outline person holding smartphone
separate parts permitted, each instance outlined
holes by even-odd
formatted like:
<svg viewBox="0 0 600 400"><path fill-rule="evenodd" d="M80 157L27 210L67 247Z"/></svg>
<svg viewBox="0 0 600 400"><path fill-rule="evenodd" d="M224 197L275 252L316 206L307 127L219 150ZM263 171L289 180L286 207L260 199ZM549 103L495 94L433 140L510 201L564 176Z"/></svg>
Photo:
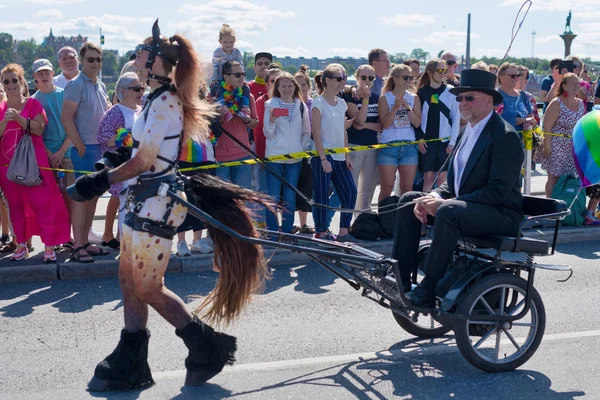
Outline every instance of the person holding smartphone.
<svg viewBox="0 0 600 400"><path fill-rule="evenodd" d="M307 148L310 138L311 127L306 105L300 99L300 88L292 75L286 72L281 72L273 85L271 92L272 96L265 104L264 123L263 131L266 138L266 156L269 157L303 151ZM296 199L296 193L289 186L283 186L283 207L281 232L286 233L292 232ZM300 160L293 160L275 161L269 163L279 176L283 176L293 187L297 187L302 164ZM278 202L282 189L282 182L278 177L270 173L267 177L267 193ZM279 231L279 224L277 215L272 212L267 212L267 226L270 231Z"/></svg>
<svg viewBox="0 0 600 400"><path fill-rule="evenodd" d="M334 63L327 66L315 81L321 95L313 100L311 112L312 120L313 137L318 157L311 158L314 188L314 201L318 204L329 205L329 190L332 182L339 197L343 208L350 209L354 208L356 202L357 190L350 171L353 165L348 153L327 155L324 149L346 147L348 143L345 126L345 114L348 107L345 101L337 96L344 89L347 78L345 70L342 65ZM316 238L346 242L361 242L348 234L353 213L341 213L339 235L335 236L329 231L327 221L327 209L317 206L313 208L313 216L315 223Z"/></svg>

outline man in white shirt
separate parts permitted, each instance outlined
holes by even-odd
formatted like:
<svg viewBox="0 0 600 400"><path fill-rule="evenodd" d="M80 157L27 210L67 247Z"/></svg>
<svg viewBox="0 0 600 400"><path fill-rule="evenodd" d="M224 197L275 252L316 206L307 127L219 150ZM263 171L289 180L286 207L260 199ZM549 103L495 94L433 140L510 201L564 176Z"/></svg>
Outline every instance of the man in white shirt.
<svg viewBox="0 0 600 400"><path fill-rule="evenodd" d="M463 70L461 74L461 86L449 90L458 97L461 116L467 123L465 131L450 157L446 183L429 193L409 192L401 197L400 203L419 202L413 207L404 207L397 212L396 232L393 248L393 257L398 261L405 293L410 291L411 274L418 262L421 223L433 223L434 231L433 239L425 260L425 279L407 295L409 299L416 306L432 308L435 304L437 283L444 275L460 237L515 236L523 216L522 208L523 202L520 187L520 174L524 156L521 140L513 128L494 112L493 105L502 102L502 95L494 89L497 76L486 71L478 70Z"/></svg>
<svg viewBox="0 0 600 400"><path fill-rule="evenodd" d="M55 86L64 89L69 82L77 77L79 73L79 59L76 50L71 47L67 46L61 48L58 53L59 66L62 70L61 74L53 78L53 82Z"/></svg>

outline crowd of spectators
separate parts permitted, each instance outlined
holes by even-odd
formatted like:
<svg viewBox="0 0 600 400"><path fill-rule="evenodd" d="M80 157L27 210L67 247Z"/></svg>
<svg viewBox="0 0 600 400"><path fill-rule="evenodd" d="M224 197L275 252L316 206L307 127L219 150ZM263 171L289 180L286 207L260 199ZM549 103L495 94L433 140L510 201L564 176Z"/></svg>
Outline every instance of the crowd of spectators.
<svg viewBox="0 0 600 400"><path fill-rule="evenodd" d="M414 58L392 66L386 50L374 49L368 53L368 63L356 69L356 86L347 86L347 73L341 64L331 64L312 79L305 65L295 76L281 70L267 51L255 54L255 80L246 83L246 73L232 28L223 24L212 62L212 73L200 95L218 103L219 120L223 128L236 139L223 134L204 143L183 142L178 166L185 168L251 159L251 155L236 142L244 144L263 158L314 149L318 155L310 159L294 159L269 162L270 169L259 165L235 165L202 170L239 185L266 193L281 203L281 217L262 208L255 209L255 225L273 232L312 234L321 239L358 242L351 234L352 221L371 206L377 185L381 186L377 202L412 190L418 184L427 192L445 181L445 166L464 126L450 88L459 84L457 57L449 51L423 64ZM73 261L88 263L112 250L119 250L119 233L126 207L126 184L111 185L101 246L90 244L89 236L98 198L85 203L70 202L64 189L85 171L93 171L103 152L131 144L130 130L148 95L145 83L139 80L132 60L123 67L111 100L100 77L103 57L101 48L88 42L78 51L67 46L58 52L60 75L48 59L36 60L31 67L38 91L30 98L22 67L12 63L0 70L0 173L2 238L2 252L12 252L14 261L29 257L32 236L39 235L45 246L44 261L55 262L57 249L71 248ZM560 59L551 60L551 73L542 81L539 101L545 105L542 119L535 96L526 91L529 73L526 67L508 63L496 66L479 62L471 67L496 73L503 101L495 110L517 130L530 130L541 125L544 132L561 135L545 135L533 157L548 173L546 196L551 196L557 179L575 172L570 134L576 122L600 100L600 86L594 91L584 64L578 57L569 57L573 70L559 70ZM6 170L22 137L31 135L43 185L28 187L7 180ZM179 229L177 252L184 257L193 252L212 253L212 239L202 236L205 225L189 217ZM599 188L588 189L590 200L584 224L600 225L595 213L600 197ZM372 145L383 143L397 146L349 153L328 154L326 148ZM306 197L319 204L344 208L336 234L330 227L334 211L310 206ZM268 171L274 171L302 192L300 196ZM185 242L185 230L195 231L191 247ZM315 227L308 224L307 213L312 212ZM293 224L298 211L299 225Z"/></svg>

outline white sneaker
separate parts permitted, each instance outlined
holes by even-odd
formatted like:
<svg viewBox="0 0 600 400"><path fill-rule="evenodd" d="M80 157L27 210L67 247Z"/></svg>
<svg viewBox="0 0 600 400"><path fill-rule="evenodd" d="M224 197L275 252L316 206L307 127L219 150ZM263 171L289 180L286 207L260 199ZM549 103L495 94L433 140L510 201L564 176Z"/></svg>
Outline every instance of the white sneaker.
<svg viewBox="0 0 600 400"><path fill-rule="evenodd" d="M204 254L209 254L214 252L214 246L213 241L210 237L207 237L200 239L197 241L192 243L191 250L193 252L198 252Z"/></svg>
<svg viewBox="0 0 600 400"><path fill-rule="evenodd" d="M90 231L88 235L88 242L92 244L101 244L102 242L102 234L101 234L97 232L92 229L90 229Z"/></svg>
<svg viewBox="0 0 600 400"><path fill-rule="evenodd" d="M180 241L177 246L177 255L178 255L182 257L187 256L191 256L191 254L186 242L184 241Z"/></svg>

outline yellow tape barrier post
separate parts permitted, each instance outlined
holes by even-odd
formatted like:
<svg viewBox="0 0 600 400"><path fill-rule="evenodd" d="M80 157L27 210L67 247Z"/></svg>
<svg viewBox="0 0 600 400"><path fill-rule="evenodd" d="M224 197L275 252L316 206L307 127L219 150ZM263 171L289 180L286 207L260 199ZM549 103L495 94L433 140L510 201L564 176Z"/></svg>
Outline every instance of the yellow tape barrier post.
<svg viewBox="0 0 600 400"><path fill-rule="evenodd" d="M531 165L532 161L533 139L533 131L529 130L522 131L523 142L525 150L524 173L524 178L523 191L525 195L531 195Z"/></svg>

